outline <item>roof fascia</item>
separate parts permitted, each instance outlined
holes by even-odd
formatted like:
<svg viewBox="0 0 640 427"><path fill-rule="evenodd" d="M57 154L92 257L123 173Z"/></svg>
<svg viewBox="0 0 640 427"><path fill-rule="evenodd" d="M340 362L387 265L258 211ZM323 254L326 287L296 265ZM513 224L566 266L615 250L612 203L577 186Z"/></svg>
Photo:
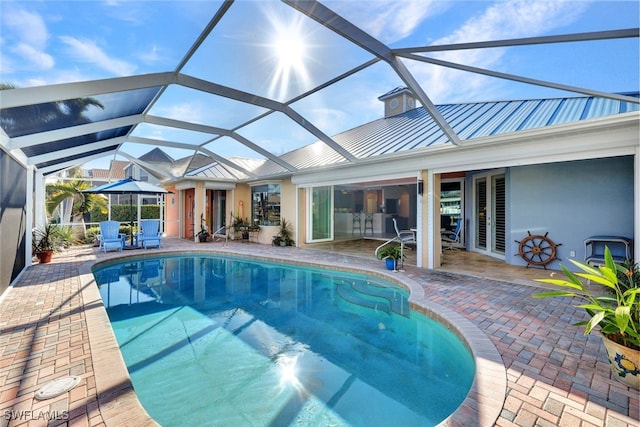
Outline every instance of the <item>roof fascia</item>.
<svg viewBox="0 0 640 427"><path fill-rule="evenodd" d="M207 178L197 177L189 177L189 179L180 179L172 180L162 183L165 185L173 185L176 190L185 190L195 188L197 182L204 182L205 189L220 190L232 190L236 188L236 182L227 181L223 180L212 180Z"/></svg>
<svg viewBox="0 0 640 427"><path fill-rule="evenodd" d="M81 82L68 83L6 90L0 91L0 103L3 108L10 108L64 100L92 96L107 93L121 92L129 90L159 86L171 84L175 79L175 74L171 72L157 73Z"/></svg>

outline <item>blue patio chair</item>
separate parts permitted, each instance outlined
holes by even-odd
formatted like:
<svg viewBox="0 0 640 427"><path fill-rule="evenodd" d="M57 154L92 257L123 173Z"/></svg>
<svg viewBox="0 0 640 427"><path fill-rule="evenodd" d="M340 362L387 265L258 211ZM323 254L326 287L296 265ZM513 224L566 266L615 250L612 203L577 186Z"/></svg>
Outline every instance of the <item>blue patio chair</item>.
<svg viewBox="0 0 640 427"><path fill-rule="evenodd" d="M459 218L455 229L453 232L449 230L443 229L441 232L441 236L442 246L450 250L455 250L455 245L459 245L461 242L461 235L463 218Z"/></svg>
<svg viewBox="0 0 640 427"><path fill-rule="evenodd" d="M119 233L120 222L116 221L104 221L99 223L101 233L99 237L100 245L100 250L106 252L113 249L120 251L124 248L126 235Z"/></svg>
<svg viewBox="0 0 640 427"><path fill-rule="evenodd" d="M403 268L404 255L405 245L408 244L416 244L417 242L415 233L411 230L399 230L399 229L395 216L392 220L396 234L395 240L400 241L401 249L401 257L400 255L401 268Z"/></svg>
<svg viewBox="0 0 640 427"><path fill-rule="evenodd" d="M145 219L140 221L140 231L138 234L138 242L145 250L150 246L160 247L161 243L162 235L159 230L160 220Z"/></svg>

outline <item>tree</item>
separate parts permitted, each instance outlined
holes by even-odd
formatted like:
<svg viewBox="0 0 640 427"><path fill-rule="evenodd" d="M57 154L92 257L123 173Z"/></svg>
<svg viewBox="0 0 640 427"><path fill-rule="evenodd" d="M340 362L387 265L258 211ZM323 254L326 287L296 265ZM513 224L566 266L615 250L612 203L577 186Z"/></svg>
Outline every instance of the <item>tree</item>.
<svg viewBox="0 0 640 427"><path fill-rule="evenodd" d="M70 200L66 207L60 209L60 217L62 223L75 222L83 223L82 232L84 235L84 214L89 212L97 206L103 212L107 212L107 203L105 198L100 195L81 192L91 187L86 181L75 179L77 180L46 185L47 201L47 212L49 216L53 216L55 210L65 205L64 202Z"/></svg>

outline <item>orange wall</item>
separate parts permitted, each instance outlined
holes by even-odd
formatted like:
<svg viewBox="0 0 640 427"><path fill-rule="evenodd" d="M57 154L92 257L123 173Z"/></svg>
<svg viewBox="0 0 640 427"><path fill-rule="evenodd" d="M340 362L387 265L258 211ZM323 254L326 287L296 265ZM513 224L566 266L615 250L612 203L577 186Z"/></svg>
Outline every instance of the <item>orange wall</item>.
<svg viewBox="0 0 640 427"><path fill-rule="evenodd" d="M165 195L165 236L170 237L179 237L179 220L180 192L173 187L166 188L173 193Z"/></svg>

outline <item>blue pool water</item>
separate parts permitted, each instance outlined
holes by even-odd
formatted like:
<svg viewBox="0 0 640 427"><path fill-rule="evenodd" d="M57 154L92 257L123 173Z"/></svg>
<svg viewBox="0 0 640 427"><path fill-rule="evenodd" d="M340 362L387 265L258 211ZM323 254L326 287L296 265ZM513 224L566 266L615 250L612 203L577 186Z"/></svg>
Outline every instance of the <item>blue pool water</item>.
<svg viewBox="0 0 640 427"><path fill-rule="evenodd" d="M141 259L104 265L93 271L138 397L149 414L163 426L200 425L205 426L391 426L434 426L456 410L469 391L475 370L471 354L458 337L423 314L408 310L408 292L390 283L363 275L222 256L189 255Z"/></svg>

